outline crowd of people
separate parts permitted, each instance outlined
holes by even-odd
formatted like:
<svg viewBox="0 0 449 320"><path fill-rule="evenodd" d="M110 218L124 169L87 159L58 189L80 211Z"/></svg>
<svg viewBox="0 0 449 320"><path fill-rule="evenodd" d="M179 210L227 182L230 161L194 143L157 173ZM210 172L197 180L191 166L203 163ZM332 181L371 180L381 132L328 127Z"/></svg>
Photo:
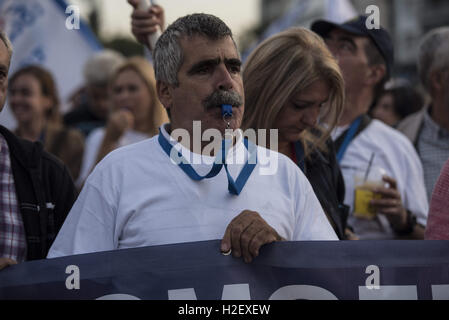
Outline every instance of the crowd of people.
<svg viewBox="0 0 449 320"><path fill-rule="evenodd" d="M73 96L73 109L62 117L60 113L57 86L50 72L40 65L25 66L8 77L13 48L7 36L0 32L0 110L7 97L18 127L12 132L0 126L0 270L9 265L31 260L110 250L184 242L221 239L221 251L249 263L257 257L263 245L277 241L323 240L449 239L449 26L433 30L423 37L417 61L419 75L429 101L408 82L392 78L394 67L394 50L390 35L384 28L368 29L363 15L341 24L323 20L315 21L309 29L294 27L270 37L258 45L243 64L231 30L221 19L208 14L192 14L179 18L165 29L163 8L154 5L147 11L138 9L138 0L127 0L134 8L131 28L136 39L151 50L153 65L142 57L126 58L108 49L92 57L85 66L85 86ZM245 136L249 131L276 130L277 141ZM211 148L202 138L217 129L225 139ZM154 49L147 39L159 29L163 31ZM178 137L180 131L188 133L187 141ZM276 170L267 174L265 168L274 166ZM381 172L376 181L372 177L374 172Z"/></svg>

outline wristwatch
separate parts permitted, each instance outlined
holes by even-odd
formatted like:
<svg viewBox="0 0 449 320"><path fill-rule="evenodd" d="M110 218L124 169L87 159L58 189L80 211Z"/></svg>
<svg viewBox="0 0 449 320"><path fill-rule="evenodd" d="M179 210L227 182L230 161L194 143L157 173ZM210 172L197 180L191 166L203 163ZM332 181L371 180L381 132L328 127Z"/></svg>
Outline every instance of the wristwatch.
<svg viewBox="0 0 449 320"><path fill-rule="evenodd" d="M416 227L417 221L416 217L411 211L407 210L406 225L405 227L399 230L395 229L394 230L397 235L402 236L408 235L412 233L414 230L415 225Z"/></svg>

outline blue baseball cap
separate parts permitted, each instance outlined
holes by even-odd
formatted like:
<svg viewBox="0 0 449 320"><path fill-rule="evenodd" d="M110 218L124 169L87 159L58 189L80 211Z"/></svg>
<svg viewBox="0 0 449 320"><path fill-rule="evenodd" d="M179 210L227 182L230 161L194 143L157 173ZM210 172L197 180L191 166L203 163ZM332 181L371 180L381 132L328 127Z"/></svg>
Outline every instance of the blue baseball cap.
<svg viewBox="0 0 449 320"><path fill-rule="evenodd" d="M394 62L394 52L393 43L389 34L385 29L381 27L378 29L368 29L366 25L367 16L361 15L355 18L340 24L324 20L315 21L312 25L310 29L322 37L325 38L330 31L337 28L355 35L369 37L378 49L385 61L387 68L387 77L389 78L391 75Z"/></svg>

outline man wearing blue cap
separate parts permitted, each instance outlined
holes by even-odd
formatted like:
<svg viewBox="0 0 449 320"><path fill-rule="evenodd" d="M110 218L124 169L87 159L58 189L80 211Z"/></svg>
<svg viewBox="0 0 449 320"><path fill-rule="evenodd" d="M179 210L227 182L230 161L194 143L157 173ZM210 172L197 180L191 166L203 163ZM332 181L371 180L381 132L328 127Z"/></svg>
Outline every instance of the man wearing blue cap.
<svg viewBox="0 0 449 320"><path fill-rule="evenodd" d="M406 137L378 121L370 119L367 114L377 95L392 73L394 53L391 39L387 31L381 27L373 28L366 23L367 16L360 16L342 24L338 24L322 20L314 22L311 29L323 37L331 51L337 59L345 80L346 92L345 108L338 127L332 135L336 142L337 154L345 180L346 188L346 196L345 203L351 207L352 213L348 223L353 226L355 233L362 239L394 239L401 238L422 239L427 218L428 204L424 185L422 165L413 147ZM375 217L368 218L354 215L355 172L359 170L368 171L376 167L384 170L383 185L371 189L378 197L368 201Z"/></svg>

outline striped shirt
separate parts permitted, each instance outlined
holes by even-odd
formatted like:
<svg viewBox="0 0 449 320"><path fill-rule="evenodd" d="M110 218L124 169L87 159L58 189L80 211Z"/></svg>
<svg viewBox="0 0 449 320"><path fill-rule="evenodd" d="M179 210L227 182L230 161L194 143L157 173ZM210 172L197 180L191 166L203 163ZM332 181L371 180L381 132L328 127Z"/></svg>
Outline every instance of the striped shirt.
<svg viewBox="0 0 449 320"><path fill-rule="evenodd" d="M430 117L429 112L425 112L423 121L422 128L417 141L417 149L419 156L420 156L424 171L424 178L428 199L431 199L432 193L436 182L440 174L442 167L449 158L449 131L441 127Z"/></svg>
<svg viewBox="0 0 449 320"><path fill-rule="evenodd" d="M12 170L9 150L8 145L4 137L0 133L0 257L5 257L13 259L20 263L26 260L27 247L26 242L26 237L23 223L18 204Z"/></svg>

